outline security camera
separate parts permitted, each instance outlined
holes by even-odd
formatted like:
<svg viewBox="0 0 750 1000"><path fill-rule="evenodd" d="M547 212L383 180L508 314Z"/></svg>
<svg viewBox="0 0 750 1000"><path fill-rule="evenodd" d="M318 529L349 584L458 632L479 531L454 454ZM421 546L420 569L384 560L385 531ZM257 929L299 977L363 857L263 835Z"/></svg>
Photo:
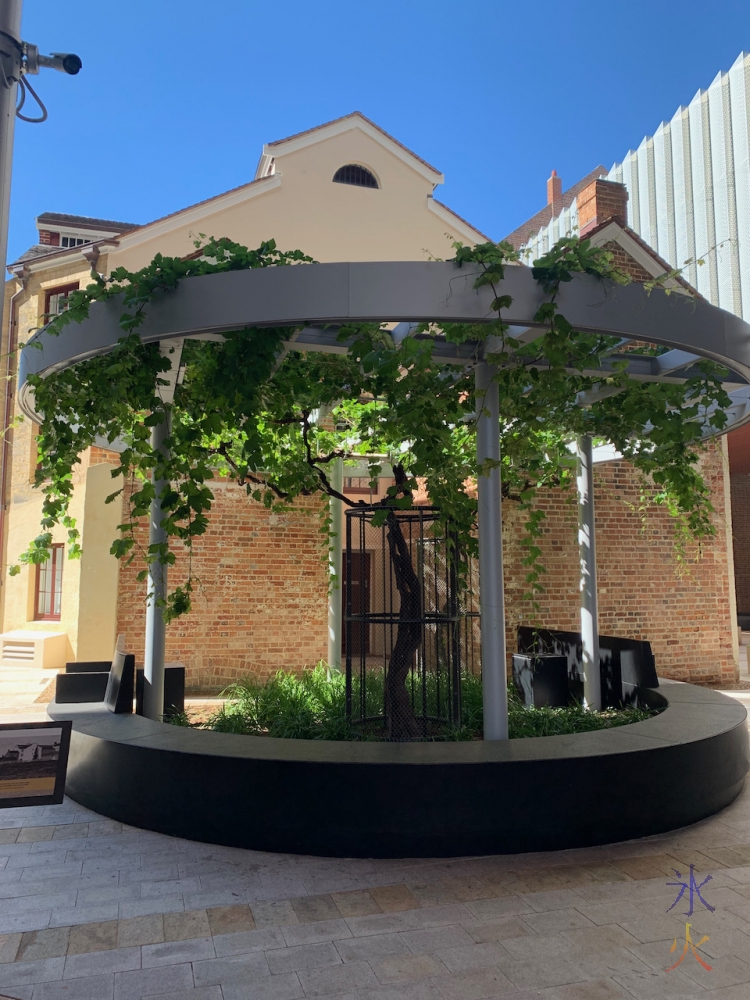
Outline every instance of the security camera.
<svg viewBox="0 0 750 1000"><path fill-rule="evenodd" d="M40 67L51 68L69 75L75 75L82 69L82 61L78 55L70 53L53 53L49 56L39 55L38 47L29 43L24 43L25 60L24 71L30 74L38 74Z"/></svg>
<svg viewBox="0 0 750 1000"><path fill-rule="evenodd" d="M82 69L82 61L78 55L71 53L52 53L50 57L42 56L38 56L39 65L48 67L65 73L69 75L76 75Z"/></svg>

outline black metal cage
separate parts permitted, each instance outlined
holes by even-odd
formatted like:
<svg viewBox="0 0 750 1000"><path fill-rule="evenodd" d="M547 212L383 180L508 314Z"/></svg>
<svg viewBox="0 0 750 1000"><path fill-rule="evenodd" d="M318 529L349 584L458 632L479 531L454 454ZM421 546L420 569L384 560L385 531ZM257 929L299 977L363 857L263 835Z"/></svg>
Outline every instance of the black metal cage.
<svg viewBox="0 0 750 1000"><path fill-rule="evenodd" d="M346 546L344 562L344 643L347 716L351 725L359 729L363 738L401 741L445 738L451 728L461 723L461 676L479 669L479 620L470 579L459 581L457 536L440 523L436 507L384 511L384 507L362 505L346 511Z"/></svg>

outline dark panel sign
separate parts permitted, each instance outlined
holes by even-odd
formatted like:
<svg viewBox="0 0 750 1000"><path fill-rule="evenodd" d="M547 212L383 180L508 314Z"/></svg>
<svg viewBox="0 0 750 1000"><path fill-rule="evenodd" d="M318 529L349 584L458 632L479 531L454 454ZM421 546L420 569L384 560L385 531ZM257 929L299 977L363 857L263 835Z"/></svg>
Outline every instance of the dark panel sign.
<svg viewBox="0 0 750 1000"><path fill-rule="evenodd" d="M71 721L55 722L17 723L0 724L0 808L56 804L63 802L71 729Z"/></svg>

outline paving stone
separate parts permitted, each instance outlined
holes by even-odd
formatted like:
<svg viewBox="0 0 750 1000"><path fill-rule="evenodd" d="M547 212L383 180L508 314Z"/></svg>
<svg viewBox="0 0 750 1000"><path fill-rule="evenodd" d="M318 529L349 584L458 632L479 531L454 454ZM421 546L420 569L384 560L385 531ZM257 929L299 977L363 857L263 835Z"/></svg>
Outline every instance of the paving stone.
<svg viewBox="0 0 750 1000"><path fill-rule="evenodd" d="M118 905L118 916L123 919L138 916L154 914L165 914L184 910L184 901L182 895L159 898L121 901Z"/></svg>
<svg viewBox="0 0 750 1000"><path fill-rule="evenodd" d="M213 941L209 936L204 938L184 940L141 946L141 964L144 969L168 965L177 965L183 962L214 958L215 952Z"/></svg>
<svg viewBox="0 0 750 1000"><path fill-rule="evenodd" d="M210 929L212 935L243 932L255 929L256 925L249 905L245 904L224 906L209 908L207 912Z"/></svg>
<svg viewBox="0 0 750 1000"><path fill-rule="evenodd" d="M514 990L514 985L499 967L472 972L439 977L433 981L442 996L447 1000L481 1000L485 998L499 996Z"/></svg>
<svg viewBox="0 0 750 1000"><path fill-rule="evenodd" d="M632 1000L632 995L611 981L605 980L598 980L584 983L571 984L553 988L545 992L545 1000Z"/></svg>
<svg viewBox="0 0 750 1000"><path fill-rule="evenodd" d="M25 932L22 936L15 961L28 961L63 956L67 954L70 928L65 927Z"/></svg>
<svg viewBox="0 0 750 1000"><path fill-rule="evenodd" d="M459 901L454 886L444 881L440 880L432 882L417 883L411 882L406 886L421 906L430 906L443 905Z"/></svg>
<svg viewBox="0 0 750 1000"><path fill-rule="evenodd" d="M163 917L160 913L151 915L128 918L119 920L117 927L117 947L119 948L159 943L165 941Z"/></svg>
<svg viewBox="0 0 750 1000"><path fill-rule="evenodd" d="M305 945L277 950L269 950L266 955L271 973L297 972L303 970L308 970L343 963L332 942L323 944Z"/></svg>
<svg viewBox="0 0 750 1000"><path fill-rule="evenodd" d="M562 956L550 956L540 955L533 959L517 960L502 965L503 972L518 989L536 989L579 982L589 978L580 966Z"/></svg>
<svg viewBox="0 0 750 1000"><path fill-rule="evenodd" d="M229 983L251 981L261 977L270 976L269 966L265 956L260 950L249 954L231 956L193 962L193 972L196 986L224 985Z"/></svg>
<svg viewBox="0 0 750 1000"><path fill-rule="evenodd" d="M245 954L257 950L266 950L286 947L286 943L280 928L268 927L253 931L214 936L213 941L217 957L221 957L239 954Z"/></svg>
<svg viewBox="0 0 750 1000"><path fill-rule="evenodd" d="M210 937L211 933L207 914L205 910L195 910L170 913L166 913L162 916L165 942L169 942Z"/></svg>
<svg viewBox="0 0 750 1000"><path fill-rule="evenodd" d="M141 949L136 947L99 951L83 954L69 954L66 960L63 979L78 979L103 974L111 974L141 968Z"/></svg>
<svg viewBox="0 0 750 1000"><path fill-rule="evenodd" d="M304 991L296 974L290 973L282 975L274 975L251 982L239 983L229 983L222 987L223 1000L300 1000L304 995Z"/></svg>
<svg viewBox="0 0 750 1000"><path fill-rule="evenodd" d="M274 926L280 926L298 923L299 919L290 901L286 900L278 901L259 901L250 903L251 911L257 927L260 928Z"/></svg>
<svg viewBox="0 0 750 1000"><path fill-rule="evenodd" d="M190 963L170 966L116 973L114 979L114 1000L140 1000L144 997L157 996L161 993L175 992L192 989L194 984Z"/></svg>
<svg viewBox="0 0 750 1000"><path fill-rule="evenodd" d="M61 908L72 908L76 906L77 893L72 891L62 893L42 894L32 894L4 900L2 901L3 911L8 914L27 912L32 910L43 909L55 910Z"/></svg>
<svg viewBox="0 0 750 1000"><path fill-rule="evenodd" d="M84 838L88 836L89 828L88 822L79 824L68 824L56 826L54 830L53 839L63 839L67 840L75 838Z"/></svg>
<svg viewBox="0 0 750 1000"><path fill-rule="evenodd" d="M306 996L322 996L353 991L376 986L379 982L368 962L341 965L333 968L317 968L299 972L298 975Z"/></svg>
<svg viewBox="0 0 750 1000"><path fill-rule="evenodd" d="M23 985L57 981L62 979L65 961L65 957L55 957L41 960L24 962L17 962L0 967L0 990L17 985Z"/></svg>
<svg viewBox="0 0 750 1000"><path fill-rule="evenodd" d="M52 840L54 835L55 826L47 827L25 827L17 832L17 836L12 839L4 840L0 842L5 843L11 843L15 842L22 843L32 843Z"/></svg>
<svg viewBox="0 0 750 1000"><path fill-rule="evenodd" d="M9 934L0 934L0 963L9 963L15 961L23 936L24 935L20 932Z"/></svg>
<svg viewBox="0 0 750 1000"><path fill-rule="evenodd" d="M49 922L50 926L61 926L79 924L101 923L107 921L116 921L118 914L118 902L111 902L86 906L77 906L70 908L60 908L53 910Z"/></svg>
<svg viewBox="0 0 750 1000"><path fill-rule="evenodd" d="M26 913L0 916L0 934L4 935L31 930L36 930L45 928L49 926L52 913L50 910L34 910Z"/></svg>
<svg viewBox="0 0 750 1000"><path fill-rule="evenodd" d="M527 936L534 931L519 917L514 915L509 915L490 922L465 924L464 928L471 938L477 943L500 941L511 938Z"/></svg>
<svg viewBox="0 0 750 1000"><path fill-rule="evenodd" d="M212 986L210 987L198 988L190 990L181 990L177 992L162 993L149 998L149 1000L223 1000L223 994L220 986Z"/></svg>
<svg viewBox="0 0 750 1000"><path fill-rule="evenodd" d="M347 892L333 893L332 898L341 915L345 918L382 912L380 905L376 902L370 890L355 890Z"/></svg>
<svg viewBox="0 0 750 1000"><path fill-rule="evenodd" d="M286 926L280 929L288 946L294 946L343 939L352 937L352 933L346 921L340 918L333 920L325 920L319 922Z"/></svg>
<svg viewBox="0 0 750 1000"><path fill-rule="evenodd" d="M72 955L111 950L117 948L117 933L118 923L115 919L99 923L77 925L69 927L69 937L68 954Z"/></svg>
<svg viewBox="0 0 750 1000"><path fill-rule="evenodd" d="M143 899L158 898L168 896L174 896L180 894L200 892L200 884L197 878L179 879L152 881L141 881L141 895Z"/></svg>
<svg viewBox="0 0 750 1000"><path fill-rule="evenodd" d="M421 930L405 932L400 936L412 953L419 954L435 951L439 949L475 945L462 926L445 926Z"/></svg>
<svg viewBox="0 0 750 1000"><path fill-rule="evenodd" d="M330 895L324 894L293 899L292 904L300 923L307 923L311 922L337 919L342 915Z"/></svg>
<svg viewBox="0 0 750 1000"><path fill-rule="evenodd" d="M534 912L532 906L520 896L510 895L511 896L466 902L466 909L480 921L491 921L496 918L505 916L509 914L521 914Z"/></svg>
<svg viewBox="0 0 750 1000"><path fill-rule="evenodd" d="M35 987L34 996L37 1000L113 1000L114 978L112 974L106 974L77 979L71 979L53 983L46 983Z"/></svg>
<svg viewBox="0 0 750 1000"><path fill-rule="evenodd" d="M373 898L384 913L389 913L418 908L420 903L405 885L388 885L390 886L376 887L369 890Z"/></svg>
<svg viewBox="0 0 750 1000"><path fill-rule="evenodd" d="M539 934L548 934L560 932L571 929L586 927L591 927L593 922L577 909L561 909L542 913L524 914L524 922L528 924Z"/></svg>
<svg viewBox="0 0 750 1000"><path fill-rule="evenodd" d="M496 966L511 960L511 954L497 941L458 947L441 948L436 950L435 954L451 973L455 973Z"/></svg>
<svg viewBox="0 0 750 1000"><path fill-rule="evenodd" d="M405 955L411 954L408 947L399 934L395 933L388 933L336 941L335 946L344 963L364 961L373 962L390 956Z"/></svg>
<svg viewBox="0 0 750 1000"><path fill-rule="evenodd" d="M454 878L444 879L443 883L453 894L454 899L462 902L471 901L488 898L493 898L494 894L494 890L484 879L471 877L465 878Z"/></svg>

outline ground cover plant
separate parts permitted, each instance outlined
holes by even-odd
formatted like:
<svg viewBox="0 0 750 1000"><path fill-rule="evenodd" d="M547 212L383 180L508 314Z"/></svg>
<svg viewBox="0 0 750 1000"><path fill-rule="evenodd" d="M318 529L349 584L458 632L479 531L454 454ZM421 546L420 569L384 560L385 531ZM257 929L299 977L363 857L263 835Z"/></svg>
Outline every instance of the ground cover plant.
<svg viewBox="0 0 750 1000"><path fill-rule="evenodd" d="M352 740L373 739L357 727L348 723L346 711L346 679L344 674L329 672L327 665L323 663L298 675L283 670L264 683L249 677L231 686L223 693L227 702L204 722L194 722L187 713L176 714L164 720L176 725L246 735L318 740ZM509 689L509 738L521 738L569 734L621 726L651 718L657 711L645 708L607 709L596 713L577 704L564 708L525 708L512 685ZM477 740L482 738L482 685L480 676L464 674L461 679L461 726L445 727L440 738L447 740ZM372 683L368 677L367 699L374 715L383 709L383 677L374 673ZM355 679L354 698L358 696Z"/></svg>

